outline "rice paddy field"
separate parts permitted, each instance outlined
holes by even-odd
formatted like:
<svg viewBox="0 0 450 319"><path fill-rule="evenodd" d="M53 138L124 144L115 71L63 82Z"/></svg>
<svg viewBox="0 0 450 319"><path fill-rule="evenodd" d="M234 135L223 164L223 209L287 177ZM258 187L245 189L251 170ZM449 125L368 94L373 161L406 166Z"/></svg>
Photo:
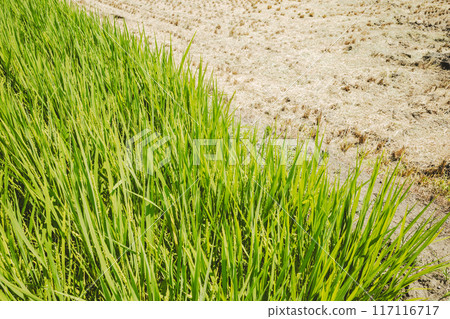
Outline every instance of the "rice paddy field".
<svg viewBox="0 0 450 319"><path fill-rule="evenodd" d="M374 162L371 176L361 181L361 161L343 178L334 178L328 173L326 156L320 151L322 139L317 133L312 154L302 151L302 139L286 164L283 152L270 142L278 138L276 127L267 129L259 153L264 163L248 154L248 144L259 144L257 130L244 130L232 111L231 104L202 63L192 69L187 50L176 62L171 47L160 45L143 33L135 37L124 26L85 12L67 2L54 0L2 0L0 4L0 300L406 300L410 286L428 274L446 269L450 264L440 258L426 264L418 262L420 254L437 238L450 214L440 218L428 217L426 208L411 218L412 207L403 211L400 222L393 222L411 186L399 181L397 168L384 174L376 193L374 185L380 181L381 159ZM169 138L165 142L170 154L162 150L144 154L139 165L134 165L140 147L129 143L143 132ZM198 156L198 140L222 140L221 160L212 161L208 156ZM163 167L155 168L152 162L168 159Z"/></svg>

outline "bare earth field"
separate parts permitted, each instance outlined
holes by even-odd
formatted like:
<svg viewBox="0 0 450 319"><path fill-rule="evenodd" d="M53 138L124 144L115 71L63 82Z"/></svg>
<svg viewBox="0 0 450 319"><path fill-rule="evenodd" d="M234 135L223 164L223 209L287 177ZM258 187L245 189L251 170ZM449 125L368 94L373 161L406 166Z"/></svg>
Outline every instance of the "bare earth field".
<svg viewBox="0 0 450 319"><path fill-rule="evenodd" d="M403 155L403 175L426 176L434 175L439 185L430 192L430 188L416 187L403 209L418 200L423 203L441 189L445 193L429 210L439 216L449 211L448 192L450 165L450 3L446 0L410 0L374 1L338 0L330 1L314 0L291 1L197 0L184 1L116 0L71 0L87 9L126 23L131 32L145 31L146 35L167 46L171 41L176 58L180 59L190 41L194 37L190 52L193 66L199 65L200 57L208 66L223 91L231 97L234 92L233 107L245 126L262 128L277 123L278 130L289 138L314 136L318 125L325 138L324 146L330 157L331 170L335 172L352 164L358 153L366 155L369 162L385 151L387 165L395 164ZM424 278L419 285L423 289L412 292L409 298L428 298L436 300L450 292L450 268ZM434 259L449 260L450 226L448 222L438 241L423 256L423 263Z"/></svg>

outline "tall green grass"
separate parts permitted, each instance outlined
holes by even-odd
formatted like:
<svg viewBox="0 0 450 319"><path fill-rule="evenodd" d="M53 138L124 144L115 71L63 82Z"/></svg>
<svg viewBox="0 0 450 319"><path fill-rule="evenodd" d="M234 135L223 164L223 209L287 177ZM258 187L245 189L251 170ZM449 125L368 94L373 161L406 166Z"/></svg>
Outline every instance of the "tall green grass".
<svg viewBox="0 0 450 319"><path fill-rule="evenodd" d="M386 177L378 194L372 195L379 168L376 164L371 178L364 184L358 183L359 166L343 181L332 181L317 157L298 152L294 159L299 165L284 166L279 150L269 146L261 149L266 164L262 167L254 160L246 163L247 149L238 141L245 137L256 143L256 134L244 133L230 112L230 107L201 66L196 70L189 69L185 54L181 63L174 63L171 49L152 48L144 34L138 38L96 16L90 16L65 3L54 0L2 0L0 4L0 299L13 300L293 300L389 300L401 298L409 284L444 264L417 265L417 257L436 237L445 220L421 222L423 212L408 224L406 214L401 224L393 225L393 217L409 189L403 185L397 186L395 172ZM170 137L171 161L151 176L128 162L127 140L146 129ZM193 165L194 139L223 139L225 146L223 162L202 160L201 165ZM231 165L230 140L237 143L236 165ZM144 168L149 167L148 159L144 158Z"/></svg>

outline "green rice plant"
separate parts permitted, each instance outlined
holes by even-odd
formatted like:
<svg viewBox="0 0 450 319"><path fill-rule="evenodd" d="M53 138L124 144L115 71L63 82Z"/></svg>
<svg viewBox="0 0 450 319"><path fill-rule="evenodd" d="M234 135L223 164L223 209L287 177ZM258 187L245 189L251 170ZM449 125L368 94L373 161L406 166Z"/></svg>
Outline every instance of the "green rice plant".
<svg viewBox="0 0 450 319"><path fill-rule="evenodd" d="M364 183L358 182L360 163L343 181L331 180L319 158L300 151L284 166L281 150L271 145L272 135L260 150L264 165L249 156L243 138L256 145L257 133L242 130L220 92L201 64L197 71L189 68L188 53L176 64L171 50L149 43L144 33L135 38L126 29L58 0L2 0L0 9L0 299L9 300L393 300L402 298L408 286L423 275L444 267L449 263L417 264L418 256L438 235L448 216L440 220L424 219L425 210L409 221L410 209L398 225L391 223L409 188L396 182L396 171L387 174L377 195L372 192L378 179L379 163L375 165L371 178ZM142 169L130 164L128 141L144 130L169 137L170 159L166 165L147 174L153 163L147 155L142 158ZM200 166L195 163L195 145L197 139L218 139L223 141L223 160L212 161L200 156ZM165 154L155 153L158 160ZM322 144L316 139L316 150Z"/></svg>

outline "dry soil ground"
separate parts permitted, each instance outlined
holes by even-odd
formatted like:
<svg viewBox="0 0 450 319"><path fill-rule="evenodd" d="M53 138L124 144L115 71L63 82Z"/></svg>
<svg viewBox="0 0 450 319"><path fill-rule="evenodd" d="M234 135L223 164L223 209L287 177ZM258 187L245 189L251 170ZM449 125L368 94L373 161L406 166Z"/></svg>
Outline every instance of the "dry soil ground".
<svg viewBox="0 0 450 319"><path fill-rule="evenodd" d="M368 154L369 161L384 150L388 156L385 162L396 162L402 155L405 175L411 172L422 174L436 173L441 188L448 187L450 148L450 4L447 0L393 0L389 1L355 0L248 1L244 0L72 0L84 7L125 23L134 34L143 29L147 35L166 45L172 44L176 57L180 57L195 34L191 50L192 65L197 66L201 57L208 65L222 90L230 96L235 93L232 106L245 125L263 128L276 122L280 131L288 137L310 137L319 125L335 172L353 162L358 152ZM428 289L412 292L411 297L438 299L450 291L450 269L447 273L439 272L422 280L420 286ZM448 259L450 227L448 222L439 242L433 245L423 256L424 263L434 258ZM448 199L441 199L432 207L440 216L449 210ZM430 193L419 187L404 205L408 205Z"/></svg>

